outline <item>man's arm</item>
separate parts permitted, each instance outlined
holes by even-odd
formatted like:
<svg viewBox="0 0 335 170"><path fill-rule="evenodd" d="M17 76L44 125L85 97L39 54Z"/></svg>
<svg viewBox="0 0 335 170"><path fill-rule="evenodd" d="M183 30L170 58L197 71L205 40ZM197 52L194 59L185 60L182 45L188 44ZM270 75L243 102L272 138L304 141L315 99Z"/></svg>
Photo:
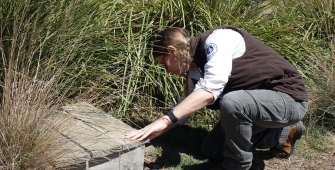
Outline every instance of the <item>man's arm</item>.
<svg viewBox="0 0 335 170"><path fill-rule="evenodd" d="M212 93L209 92L204 90L198 90L200 91L195 91L193 92L187 97L178 105L173 109L173 112L177 119L179 120L186 117L191 115L195 113L196 111L200 110L213 102L214 98L212 94Z"/></svg>
<svg viewBox="0 0 335 170"><path fill-rule="evenodd" d="M178 120L184 118L193 114L197 111L203 108L212 102L214 98L212 94L209 92L199 90L201 91L196 91L192 93L187 97L178 105L173 109L174 113ZM135 140L141 140L139 141L146 140L144 139L148 138L151 140L157 137L171 129L177 125L171 121L171 119L166 115L164 115L164 116L149 125L148 125L142 129L131 132L127 134L126 134L125 138Z"/></svg>

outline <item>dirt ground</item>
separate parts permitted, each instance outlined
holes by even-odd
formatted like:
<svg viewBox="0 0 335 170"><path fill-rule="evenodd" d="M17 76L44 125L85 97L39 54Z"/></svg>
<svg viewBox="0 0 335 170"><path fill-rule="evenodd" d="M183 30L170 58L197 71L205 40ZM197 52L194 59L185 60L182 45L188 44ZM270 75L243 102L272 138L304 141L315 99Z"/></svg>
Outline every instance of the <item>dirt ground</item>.
<svg viewBox="0 0 335 170"><path fill-rule="evenodd" d="M176 133L173 135L167 135L158 140L157 139L146 145L144 170L165 170L170 168L168 167L181 167L174 169L197 170L209 170L216 167L221 163L217 162L211 162L202 157L199 150L200 144L197 139L201 138L201 135L196 138L192 138L192 136L183 136L183 138ZM335 152L334 147L329 147L330 149L326 151L320 151L301 146L300 146L290 158L286 159L273 158L267 151L255 151L253 163L252 170L335 170ZM179 166L182 164L181 157L186 154L191 155L196 159L201 161L193 165ZM194 130L185 130L189 132ZM335 136L333 142L335 143Z"/></svg>
<svg viewBox="0 0 335 170"><path fill-rule="evenodd" d="M256 158L255 162L254 163L256 167L254 167L254 169L261 170L311 170L335 170L334 152L332 153L327 153L309 149L309 154L311 154L309 158L308 156L307 158L302 155L298 153L291 156L290 158L286 159L271 158L271 157L263 159L261 158L263 157Z"/></svg>

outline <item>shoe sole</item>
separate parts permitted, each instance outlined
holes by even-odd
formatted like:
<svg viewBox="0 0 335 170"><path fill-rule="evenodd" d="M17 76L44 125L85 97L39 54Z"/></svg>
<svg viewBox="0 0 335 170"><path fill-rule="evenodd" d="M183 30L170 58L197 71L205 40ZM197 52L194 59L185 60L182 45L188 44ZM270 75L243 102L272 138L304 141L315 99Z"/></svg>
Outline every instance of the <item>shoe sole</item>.
<svg viewBox="0 0 335 170"><path fill-rule="evenodd" d="M298 139L300 139L303 134L303 133L305 129L304 124L303 126L302 122L299 122L298 124L297 122L296 135L295 134L292 140L291 146L291 150L289 154L287 156L283 157L282 158L286 159L290 157L294 152L295 148L295 144Z"/></svg>

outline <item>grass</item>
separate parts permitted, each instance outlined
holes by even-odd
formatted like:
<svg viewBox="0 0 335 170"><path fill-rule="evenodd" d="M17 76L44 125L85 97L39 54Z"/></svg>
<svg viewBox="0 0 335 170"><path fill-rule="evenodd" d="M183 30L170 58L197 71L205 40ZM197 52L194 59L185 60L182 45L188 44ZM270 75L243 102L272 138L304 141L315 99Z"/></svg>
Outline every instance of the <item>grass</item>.
<svg viewBox="0 0 335 170"><path fill-rule="evenodd" d="M65 119L54 117L54 113L63 105L69 89L77 75L64 75L64 71L67 70L67 66L81 60L84 51L78 50L84 45L83 40L87 28L85 24L79 29L71 31L75 24L81 16L77 13L75 18L74 14L82 3L75 2L41 1L27 0L29 1L6 1L1 4L1 13L0 17L1 26L0 30L1 72L0 87L1 85L0 134L0 169L46 169L54 166L58 158L60 158L65 150L53 151L65 143L59 142L58 132L67 126ZM76 57L76 61L72 60Z"/></svg>
<svg viewBox="0 0 335 170"><path fill-rule="evenodd" d="M335 5L333 0L299 1L287 0L283 1L245 0L208 1L204 0L186 1L179 0L153 1L126 0L110 1L105 0L65 1L48 0L44 1L31 0L23 1L7 0L0 4L0 38L1 68L0 81L1 106L0 131L1 137L0 166L4 169L23 169L32 168L37 165L46 167L51 166L57 155L46 156L44 151L55 147L55 129L63 128L61 121L56 121L49 127L51 113L67 102L85 101L91 103L118 118L136 127L143 127L164 113L176 100L181 93L183 79L166 73L159 67L151 56L150 41L153 35L160 29L171 26L185 27L195 36L207 29L224 24L237 26L249 32L277 51L298 68L306 82L310 99L310 108L303 122L311 129L306 135L304 140L306 144L321 150L327 145L312 139L320 137L312 133L319 128L325 131L334 130L334 78L334 12ZM193 116L188 123L190 127L209 129L219 119L214 111L204 110ZM180 163L172 166L176 169L194 164L207 164L189 154L183 154ZM320 133L321 137L327 133Z"/></svg>
<svg viewBox="0 0 335 170"><path fill-rule="evenodd" d="M302 155L305 159L310 160L315 160L315 159L321 152L325 155L332 155L332 152L333 154L335 148L334 143L333 134L329 129L322 126L309 126L306 130L306 131L302 137L302 139L297 142L296 151L297 154Z"/></svg>

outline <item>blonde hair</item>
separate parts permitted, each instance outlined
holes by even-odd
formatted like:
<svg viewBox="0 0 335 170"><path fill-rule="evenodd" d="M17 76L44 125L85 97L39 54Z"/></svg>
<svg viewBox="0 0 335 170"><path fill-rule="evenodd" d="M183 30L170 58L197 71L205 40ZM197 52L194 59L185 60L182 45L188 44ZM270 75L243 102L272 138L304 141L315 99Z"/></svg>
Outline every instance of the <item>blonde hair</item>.
<svg viewBox="0 0 335 170"><path fill-rule="evenodd" d="M189 32L183 28L171 27L172 28L167 28L161 31L157 34L153 43L153 56L156 57L163 55L167 53L167 48L170 44L176 48L177 52L180 56L181 60L179 63L179 69L182 71L180 72L186 75L189 69L189 66L192 61L192 59L190 55L190 46L189 41L190 39Z"/></svg>

